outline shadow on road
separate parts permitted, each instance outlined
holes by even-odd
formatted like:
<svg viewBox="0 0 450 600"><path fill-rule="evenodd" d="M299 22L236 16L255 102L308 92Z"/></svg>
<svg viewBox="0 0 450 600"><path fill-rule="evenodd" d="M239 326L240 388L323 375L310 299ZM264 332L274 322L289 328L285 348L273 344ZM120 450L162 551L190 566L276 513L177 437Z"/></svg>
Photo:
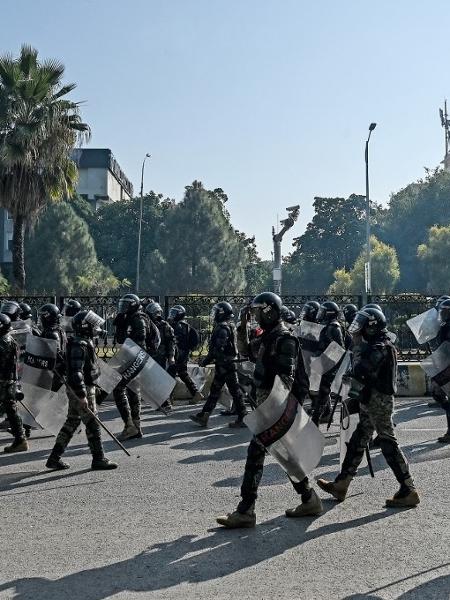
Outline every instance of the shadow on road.
<svg viewBox="0 0 450 600"><path fill-rule="evenodd" d="M53 580L38 577L13 580L0 585L0 591L15 590L15 600L65 600L103 600L125 591L146 592L167 589L184 582L197 583L220 578L264 562L293 548L300 548L304 543L343 531L363 526L390 516L394 512L387 510L344 522L330 524L308 531L313 519L288 521L283 517L277 517L263 523L254 530L233 530L215 529L207 536L199 539L188 535L169 542L158 543L132 558L105 566L81 571Z"/></svg>

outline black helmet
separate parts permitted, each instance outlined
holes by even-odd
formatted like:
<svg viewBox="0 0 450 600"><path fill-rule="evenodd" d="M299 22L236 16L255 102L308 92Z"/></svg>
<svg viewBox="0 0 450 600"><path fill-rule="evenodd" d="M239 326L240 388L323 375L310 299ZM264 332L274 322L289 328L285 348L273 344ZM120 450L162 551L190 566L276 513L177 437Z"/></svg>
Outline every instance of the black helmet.
<svg viewBox="0 0 450 600"><path fill-rule="evenodd" d="M8 333L10 331L11 327L11 321L8 315L4 314L5 313L0 313L0 337L2 337Z"/></svg>
<svg viewBox="0 0 450 600"><path fill-rule="evenodd" d="M450 299L450 296L446 295L441 295L436 301L435 306L436 310L439 310L441 303L445 301Z"/></svg>
<svg viewBox="0 0 450 600"><path fill-rule="evenodd" d="M2 304L1 309L1 313L7 315L11 321L17 321L20 317L20 313L21 311L20 306L17 302L13 301L7 301Z"/></svg>
<svg viewBox="0 0 450 600"><path fill-rule="evenodd" d="M251 308L257 322L263 329L272 327L280 322L281 317L282 303L281 298L277 295L271 292L263 292L255 297L252 302Z"/></svg>
<svg viewBox="0 0 450 600"><path fill-rule="evenodd" d="M146 306L145 310L146 312L150 317L153 321L157 320L162 317L162 308L160 304L156 302L152 301Z"/></svg>
<svg viewBox="0 0 450 600"><path fill-rule="evenodd" d="M339 314L339 306L334 302L330 301L326 301L322 303L317 314L317 322L321 323L325 322L325 323L329 322L338 318Z"/></svg>
<svg viewBox="0 0 450 600"><path fill-rule="evenodd" d="M447 323L450 319L450 298L442 301L441 302L438 309L439 313L439 319L440 319L442 323Z"/></svg>
<svg viewBox="0 0 450 600"><path fill-rule="evenodd" d="M222 322L234 317L232 305L225 301L221 301L214 305L211 312L211 318L216 322Z"/></svg>
<svg viewBox="0 0 450 600"><path fill-rule="evenodd" d="M32 319L32 311L31 306L26 303L19 303L20 311L20 319L24 320L31 319Z"/></svg>
<svg viewBox="0 0 450 600"><path fill-rule="evenodd" d="M80 311L82 310L82 306L80 302L74 299L70 299L65 303L64 312L65 316L73 317L75 315Z"/></svg>
<svg viewBox="0 0 450 600"><path fill-rule="evenodd" d="M105 320L94 312L90 310L82 310L75 314L72 319L72 328L75 334L82 337L92 338L102 332L101 328L104 324Z"/></svg>
<svg viewBox="0 0 450 600"><path fill-rule="evenodd" d="M286 306L282 304L281 311L281 319L286 323L291 324L295 324L297 320L295 313Z"/></svg>
<svg viewBox="0 0 450 600"><path fill-rule="evenodd" d="M320 308L319 302L315 301L307 301L303 307L300 315L300 319L310 322L316 322L317 314Z"/></svg>
<svg viewBox="0 0 450 600"><path fill-rule="evenodd" d="M383 313L383 311L380 305L375 303L368 303L370 304L366 304L362 309L362 310L371 309L375 309Z"/></svg>
<svg viewBox="0 0 450 600"><path fill-rule="evenodd" d="M53 304L49 303L42 306L39 310L39 315L42 325L47 326L53 326L58 324L60 319L60 311L58 307Z"/></svg>
<svg viewBox="0 0 450 600"><path fill-rule="evenodd" d="M130 293L124 295L119 301L118 312L124 314L130 314L134 313L138 311L140 307L140 300L138 296L134 294Z"/></svg>
<svg viewBox="0 0 450 600"><path fill-rule="evenodd" d="M358 311L352 323L349 328L349 333L353 335L360 334L366 338L375 336L385 331L387 322L383 312L377 309L368 307Z"/></svg>
<svg viewBox="0 0 450 600"><path fill-rule="evenodd" d="M343 311L344 319L349 326L352 322L358 310L357 306L353 304L348 304L343 307Z"/></svg>
<svg viewBox="0 0 450 600"><path fill-rule="evenodd" d="M174 305L174 306L170 308L168 317L170 320L177 321L182 320L186 315L186 309L181 305Z"/></svg>

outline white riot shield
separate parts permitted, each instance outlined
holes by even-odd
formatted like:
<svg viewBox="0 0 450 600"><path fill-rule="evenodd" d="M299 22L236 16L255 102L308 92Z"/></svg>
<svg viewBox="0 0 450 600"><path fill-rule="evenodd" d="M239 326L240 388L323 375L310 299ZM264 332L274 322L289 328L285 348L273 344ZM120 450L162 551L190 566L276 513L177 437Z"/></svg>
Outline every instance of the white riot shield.
<svg viewBox="0 0 450 600"><path fill-rule="evenodd" d="M21 387L24 394L24 398L22 404L17 402L18 411L24 423L33 427L38 427L56 436L59 432L67 418L68 408L68 400L64 386L57 392L56 392L26 383L22 383ZM30 413L33 415L34 419L31 417Z"/></svg>
<svg viewBox="0 0 450 600"><path fill-rule="evenodd" d="M32 331L31 324L31 320L20 320L11 323L11 329L10 333L20 347L21 351L25 351L27 338Z"/></svg>
<svg viewBox="0 0 450 600"><path fill-rule="evenodd" d="M343 384L342 380L344 375L350 370L351 364L351 357L352 355L350 351L346 351L345 355L341 363L333 381L331 387L331 393L338 395L343 399L342 394L342 390Z"/></svg>
<svg viewBox="0 0 450 600"><path fill-rule="evenodd" d="M112 393L115 388L120 382L122 378L120 374L108 363L100 359L98 359L100 370L100 375L95 384L103 390L108 394Z"/></svg>
<svg viewBox="0 0 450 600"><path fill-rule="evenodd" d="M310 384L310 390L314 392L319 392L321 380L323 375L337 365L344 355L346 350L334 341L332 341L321 355L314 358L311 361L309 380Z"/></svg>
<svg viewBox="0 0 450 600"><path fill-rule="evenodd" d="M270 396L243 419L246 424L258 440L279 463L289 476L294 480L301 481L318 465L324 449L324 437L292 395L287 387L277 375Z"/></svg>
<svg viewBox="0 0 450 600"><path fill-rule="evenodd" d="M311 361L320 353L319 346L320 335L325 326L315 323L302 320L297 329L296 334L300 341L300 345L304 364L306 372L309 378L311 371Z"/></svg>
<svg viewBox="0 0 450 600"><path fill-rule="evenodd" d="M430 379L438 385L448 394L450 393L450 342L445 341L428 357L421 362L421 366Z"/></svg>
<svg viewBox="0 0 450 600"><path fill-rule="evenodd" d="M21 379L22 383L29 384L46 389L51 389L54 375L53 373L56 363L58 344L56 340L51 340L29 335L27 338L23 369Z"/></svg>
<svg viewBox="0 0 450 600"><path fill-rule="evenodd" d="M143 401L148 403L153 407L157 409L168 399L175 386L175 380L157 363L138 345L129 338L127 338L121 347L120 351L109 361L109 365L115 369L122 376L122 382L126 384L129 388L142 397Z"/></svg>
<svg viewBox="0 0 450 600"><path fill-rule="evenodd" d="M410 319L406 322L419 344L424 344L437 337L440 326L438 311L434 307Z"/></svg>
<svg viewBox="0 0 450 600"><path fill-rule="evenodd" d="M339 463L341 469L347 450L347 445L351 438L356 428L359 423L359 414L355 413L357 414L346 415L341 421L340 435L337 441L339 452ZM367 461L365 454L360 466L367 466Z"/></svg>

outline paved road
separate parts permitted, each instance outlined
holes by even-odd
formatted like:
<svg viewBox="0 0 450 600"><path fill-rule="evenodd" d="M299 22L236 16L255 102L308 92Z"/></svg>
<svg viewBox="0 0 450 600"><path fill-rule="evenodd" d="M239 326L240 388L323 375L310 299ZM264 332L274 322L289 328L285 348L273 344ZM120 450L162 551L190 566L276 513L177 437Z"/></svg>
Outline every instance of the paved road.
<svg viewBox="0 0 450 600"><path fill-rule="evenodd" d="M353 483L351 496L342 504L327 499L322 517L291 521L283 516L285 508L298 502L281 469L270 458L266 467L257 508L258 524L255 530L227 531L215 527L215 516L235 507L249 432L228 430L225 417L214 417L208 430L199 430L187 418L193 408L180 406L169 419L148 411L144 415L145 439L128 443L134 455L128 459L107 442L110 457L120 462L119 470L107 473L91 472L84 434L77 435L67 456L72 468L64 473L45 472L43 465L53 441L49 438L33 439L29 453L12 456L0 456L0 482L1 520L0 599L38 600L219 599L370 599L450 599L450 468L450 446L439 446L435 441L444 429L444 418L439 411L427 408L426 400L412 399L399 402L397 416L399 440L412 463L412 469L423 497L419 508L400 512L383 508L384 498L396 491L396 483L377 452L373 453L377 479L372 481L365 468ZM328 436L325 456L315 475L333 475L337 469L336 434ZM114 410L109 405L101 411L115 432L120 429ZM7 441L7 434L0 434L0 445Z"/></svg>

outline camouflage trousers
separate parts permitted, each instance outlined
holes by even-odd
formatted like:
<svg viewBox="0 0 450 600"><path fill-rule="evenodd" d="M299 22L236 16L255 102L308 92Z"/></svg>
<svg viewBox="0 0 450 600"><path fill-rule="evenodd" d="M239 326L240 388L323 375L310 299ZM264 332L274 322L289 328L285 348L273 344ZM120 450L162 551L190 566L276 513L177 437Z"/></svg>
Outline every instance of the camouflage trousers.
<svg viewBox="0 0 450 600"><path fill-rule="evenodd" d="M239 385L236 367L235 365L218 365L216 364L214 377L211 386L209 395L203 407L202 412L212 413L215 408L225 383L233 399L233 403L237 412L238 416L242 418L246 413L245 403L242 391Z"/></svg>
<svg viewBox="0 0 450 600"><path fill-rule="evenodd" d="M71 439L82 423L84 424L88 443L93 459L104 459L104 453L102 444L100 427L92 415L85 411L81 410L77 399L70 395L67 418L56 439L54 447L52 451L51 456L55 458L61 458ZM87 398L90 410L95 413L96 412L95 395L95 386L86 386Z"/></svg>
<svg viewBox="0 0 450 600"><path fill-rule="evenodd" d="M398 482L413 487L413 481L410 474L408 463L398 444L395 434L392 418L394 406L394 399L392 395L384 394L372 389L367 399L360 403L360 421L348 444L347 451L343 463L341 473L338 478L343 478L349 475L354 476L363 458L366 448L375 430L378 434L381 451L388 465L393 472Z"/></svg>
<svg viewBox="0 0 450 600"><path fill-rule="evenodd" d="M141 406L141 401L140 396L128 388L123 383L119 383L114 390L113 394L116 405L120 415L125 425L131 420L137 424L140 424Z"/></svg>
<svg viewBox="0 0 450 600"><path fill-rule="evenodd" d="M0 381L0 404L2 406L10 425L11 430L15 440L18 441L25 439L25 437L22 420L17 411L17 407L15 398L16 388L16 383L12 381Z"/></svg>

